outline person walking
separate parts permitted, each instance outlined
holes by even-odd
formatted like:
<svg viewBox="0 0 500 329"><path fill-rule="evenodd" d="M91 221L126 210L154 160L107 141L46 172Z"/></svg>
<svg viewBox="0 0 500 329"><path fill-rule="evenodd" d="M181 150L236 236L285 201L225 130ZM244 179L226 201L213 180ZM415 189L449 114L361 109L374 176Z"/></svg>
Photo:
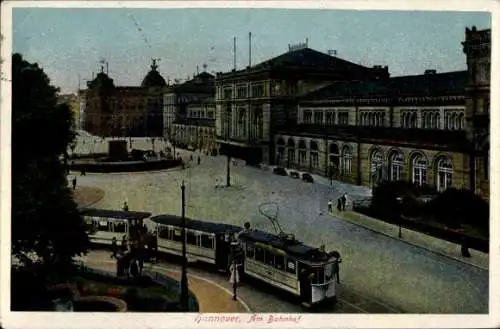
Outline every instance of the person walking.
<svg viewBox="0 0 500 329"><path fill-rule="evenodd" d="M347 197L346 193L344 193L341 198L342 206L342 211L345 211L346 201L347 203Z"/></svg>
<svg viewBox="0 0 500 329"><path fill-rule="evenodd" d="M76 189L77 180L75 175L72 180L73 191L74 190Z"/></svg>
<svg viewBox="0 0 500 329"><path fill-rule="evenodd" d="M112 239L111 250L112 248L112 253L110 257L110 258L114 258L117 259L117 252L118 248L117 241L116 237L113 237Z"/></svg>
<svg viewBox="0 0 500 329"><path fill-rule="evenodd" d="M335 259L333 266L334 266L333 271L334 269L334 274L336 278L337 284L340 284L339 267L340 267L339 265L342 261L340 254L336 251L332 252L332 254Z"/></svg>
<svg viewBox="0 0 500 329"><path fill-rule="evenodd" d="M122 208L123 211L129 211L129 207L126 201L125 200Z"/></svg>
<svg viewBox="0 0 500 329"><path fill-rule="evenodd" d="M125 253L128 249L127 244L127 237L128 236L124 235L123 234L121 244L121 248Z"/></svg>
<svg viewBox="0 0 500 329"><path fill-rule="evenodd" d="M337 201L337 208L340 213L342 210L342 205L341 198L338 198Z"/></svg>
<svg viewBox="0 0 500 329"><path fill-rule="evenodd" d="M235 301L237 301L237 286L239 282L239 273L238 269L239 265L237 264L235 260L233 260L229 270L231 274L229 282L232 284L233 288L233 298L231 298Z"/></svg>
<svg viewBox="0 0 500 329"><path fill-rule="evenodd" d="M330 199L328 202L328 212L331 213L333 212L333 207L332 202Z"/></svg>
<svg viewBox="0 0 500 329"><path fill-rule="evenodd" d="M198 154L197 160L197 164L200 165L201 161L201 159L199 155Z"/></svg>

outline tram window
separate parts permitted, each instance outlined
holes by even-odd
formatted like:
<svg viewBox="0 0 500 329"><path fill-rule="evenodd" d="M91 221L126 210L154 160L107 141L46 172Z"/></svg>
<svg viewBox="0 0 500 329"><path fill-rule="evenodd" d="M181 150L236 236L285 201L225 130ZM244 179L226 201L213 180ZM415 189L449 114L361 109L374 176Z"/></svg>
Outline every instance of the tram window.
<svg viewBox="0 0 500 329"><path fill-rule="evenodd" d="M103 231L110 231L110 224L106 219L102 219L98 221L98 230Z"/></svg>
<svg viewBox="0 0 500 329"><path fill-rule="evenodd" d="M295 274L296 272L296 262L292 260L288 260L287 258L287 262L286 271L290 273Z"/></svg>
<svg viewBox="0 0 500 329"><path fill-rule="evenodd" d="M255 253L254 245L251 243L247 243L246 246L246 257L249 258L253 258Z"/></svg>
<svg viewBox="0 0 500 329"><path fill-rule="evenodd" d="M126 224L123 222L115 222L114 225L114 232L121 233L125 233L126 231Z"/></svg>
<svg viewBox="0 0 500 329"><path fill-rule="evenodd" d="M270 251L266 250L265 251L265 263L270 266L274 266L274 256Z"/></svg>
<svg viewBox="0 0 500 329"><path fill-rule="evenodd" d="M180 242L182 242L182 234L180 229L174 229L173 236L173 241Z"/></svg>
<svg viewBox="0 0 500 329"><path fill-rule="evenodd" d="M200 237L201 241L201 247L211 249L213 249L213 236L209 236L209 235L202 234Z"/></svg>
<svg viewBox="0 0 500 329"><path fill-rule="evenodd" d="M186 230L186 242L189 244L197 246L198 245L196 236L193 231Z"/></svg>
<svg viewBox="0 0 500 329"><path fill-rule="evenodd" d="M265 263L265 254L263 249L259 247L256 247L255 250L255 260L261 262Z"/></svg>
<svg viewBox="0 0 500 329"><path fill-rule="evenodd" d="M168 228L163 226L160 226L158 229L158 236L163 239L168 239Z"/></svg>
<svg viewBox="0 0 500 329"><path fill-rule="evenodd" d="M280 270L284 270L284 263L285 261L284 256L276 255L274 255L274 266L275 268Z"/></svg>

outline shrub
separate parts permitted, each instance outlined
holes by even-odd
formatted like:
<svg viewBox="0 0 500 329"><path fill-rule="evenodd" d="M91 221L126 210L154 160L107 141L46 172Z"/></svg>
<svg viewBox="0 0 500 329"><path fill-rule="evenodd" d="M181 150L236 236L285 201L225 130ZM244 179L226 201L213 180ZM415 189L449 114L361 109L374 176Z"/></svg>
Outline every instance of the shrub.
<svg viewBox="0 0 500 329"><path fill-rule="evenodd" d="M429 202L427 208L428 213L434 217L438 221L450 227L460 227L461 224L466 224L485 232L489 232L489 206L487 202L471 191L466 189L462 189L450 188L445 191Z"/></svg>

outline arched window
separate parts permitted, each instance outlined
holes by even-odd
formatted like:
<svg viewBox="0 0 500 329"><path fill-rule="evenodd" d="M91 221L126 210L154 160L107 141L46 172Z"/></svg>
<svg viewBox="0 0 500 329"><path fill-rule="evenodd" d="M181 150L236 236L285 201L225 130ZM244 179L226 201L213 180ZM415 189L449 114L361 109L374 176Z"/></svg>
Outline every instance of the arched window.
<svg viewBox="0 0 500 329"><path fill-rule="evenodd" d="M434 116L434 122L435 124L433 128L436 129L440 129L440 115L439 113L435 113Z"/></svg>
<svg viewBox="0 0 500 329"><path fill-rule="evenodd" d="M422 127L423 129L427 129L429 126L428 121L427 123L428 117L427 113L422 113Z"/></svg>
<svg viewBox="0 0 500 329"><path fill-rule="evenodd" d="M458 113L455 119L456 120L455 125L457 130L461 130L462 128L462 115L463 115L461 112L459 115Z"/></svg>
<svg viewBox="0 0 500 329"><path fill-rule="evenodd" d="M305 140L301 139L299 142L298 147L298 163L300 167L303 167L306 163L307 148Z"/></svg>
<svg viewBox="0 0 500 329"><path fill-rule="evenodd" d="M417 113L415 112L414 111L411 115L411 120L410 127L413 128L417 128Z"/></svg>
<svg viewBox="0 0 500 329"><path fill-rule="evenodd" d="M423 155L419 154L417 154L413 156L412 161L412 182L420 186L423 185L427 184L427 170L428 164L426 159Z"/></svg>
<svg viewBox="0 0 500 329"><path fill-rule="evenodd" d="M451 126L452 128L450 129L454 130L458 129L458 116L456 112L454 112L451 117Z"/></svg>
<svg viewBox="0 0 500 329"><path fill-rule="evenodd" d="M374 126L375 124L375 117L374 113L370 112L372 113L369 113L369 120L370 120L369 124L370 126Z"/></svg>
<svg viewBox="0 0 500 329"><path fill-rule="evenodd" d="M440 193L451 187L452 183L453 170L453 166L452 162L449 158L445 157L441 157L437 162L437 175L436 179L437 183L437 189Z"/></svg>
<svg viewBox="0 0 500 329"><path fill-rule="evenodd" d="M374 150L371 155L370 164L371 162L371 177L372 185L374 186L383 180L383 158L382 153L378 150Z"/></svg>
<svg viewBox="0 0 500 329"><path fill-rule="evenodd" d="M284 158L285 144L283 138L279 138L277 142L277 147L276 162L278 166L282 166L282 162Z"/></svg>
<svg viewBox="0 0 500 329"><path fill-rule="evenodd" d="M329 145L329 174L330 178L332 178L337 175L339 170L340 154L339 147L334 143L333 143Z"/></svg>
<svg viewBox="0 0 500 329"><path fill-rule="evenodd" d="M310 167L313 168L318 168L319 166L319 156L318 151L319 151L317 142L313 141L311 141L310 144Z"/></svg>
<svg viewBox="0 0 500 329"><path fill-rule="evenodd" d="M295 163L295 142L293 138L289 138L287 144L287 148L288 152L287 157L287 166L288 168L292 167Z"/></svg>
<svg viewBox="0 0 500 329"><path fill-rule="evenodd" d="M380 125L383 127L385 127L385 121L386 113L384 112L382 113L381 114L381 120Z"/></svg>
<svg viewBox="0 0 500 329"><path fill-rule="evenodd" d="M346 146L343 147L342 154L342 170L343 174L350 174L352 170L352 153L350 147L346 145Z"/></svg>
<svg viewBox="0 0 500 329"><path fill-rule="evenodd" d="M396 181L401 180L402 174L404 167L404 159L403 154L397 151L395 151L390 155L389 160L390 180L392 181Z"/></svg>

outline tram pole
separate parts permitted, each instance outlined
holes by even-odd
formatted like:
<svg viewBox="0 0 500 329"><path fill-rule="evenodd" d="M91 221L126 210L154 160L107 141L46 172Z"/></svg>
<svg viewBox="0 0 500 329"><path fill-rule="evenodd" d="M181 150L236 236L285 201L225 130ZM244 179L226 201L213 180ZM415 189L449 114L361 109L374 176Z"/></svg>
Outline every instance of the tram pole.
<svg viewBox="0 0 500 329"><path fill-rule="evenodd" d="M180 298L181 306L182 310L186 312L188 311L188 290L187 267L186 244L186 228L187 222L186 224L185 209L185 185L183 179L181 187L181 205L182 227L182 234L181 232L182 240L182 265L181 288L181 294Z"/></svg>

